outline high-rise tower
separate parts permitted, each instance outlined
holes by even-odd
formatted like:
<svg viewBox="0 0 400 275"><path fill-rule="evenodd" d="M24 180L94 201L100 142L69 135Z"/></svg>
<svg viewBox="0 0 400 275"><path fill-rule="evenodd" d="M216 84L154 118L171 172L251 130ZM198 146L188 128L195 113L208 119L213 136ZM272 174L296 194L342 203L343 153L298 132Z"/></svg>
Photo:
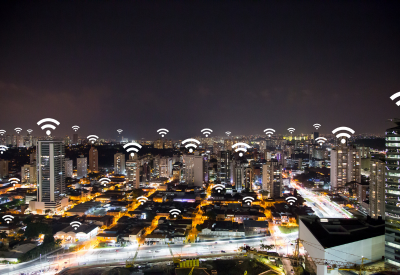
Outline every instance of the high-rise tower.
<svg viewBox="0 0 400 275"><path fill-rule="evenodd" d="M91 147L91 149L89 151L89 168L90 172L97 172L98 170L98 151L95 147Z"/></svg>

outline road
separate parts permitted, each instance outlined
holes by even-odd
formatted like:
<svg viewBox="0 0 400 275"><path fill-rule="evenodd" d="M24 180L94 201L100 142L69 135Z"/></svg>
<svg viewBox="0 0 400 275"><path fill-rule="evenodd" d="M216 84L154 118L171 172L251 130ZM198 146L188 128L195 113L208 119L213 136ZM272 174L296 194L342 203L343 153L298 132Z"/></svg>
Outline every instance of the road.
<svg viewBox="0 0 400 275"><path fill-rule="evenodd" d="M47 258L43 258L41 262L38 260L32 262L0 267L0 274L8 275L15 275L23 273L27 274L41 270L45 270L42 274L46 274L51 275L57 273L54 271L57 267L60 270L65 267L89 264L97 264L120 261L124 261L130 258L133 258L138 249L138 253L137 259L143 260L148 259L153 259L171 257L169 249L167 245L153 245L149 246L140 246L139 251L137 246L133 246L121 248L114 248L92 249L71 253L49 255ZM228 253L238 251L238 248L245 244L259 249L261 242L264 244L276 244L277 248L274 251L282 254L293 253L294 241L297 237L297 234L288 234L284 236L265 237L246 239L228 241L206 242L190 244L181 244L171 245L172 253L177 257L197 257L203 255L212 255L217 253L221 253L222 250ZM49 267L52 270L48 271Z"/></svg>
<svg viewBox="0 0 400 275"><path fill-rule="evenodd" d="M297 189L298 193L306 200L307 205L311 207L315 212L315 214L321 218L351 218L351 216L346 213L341 207L333 203L326 199L326 197L315 194L313 192L299 186L292 182L292 186Z"/></svg>

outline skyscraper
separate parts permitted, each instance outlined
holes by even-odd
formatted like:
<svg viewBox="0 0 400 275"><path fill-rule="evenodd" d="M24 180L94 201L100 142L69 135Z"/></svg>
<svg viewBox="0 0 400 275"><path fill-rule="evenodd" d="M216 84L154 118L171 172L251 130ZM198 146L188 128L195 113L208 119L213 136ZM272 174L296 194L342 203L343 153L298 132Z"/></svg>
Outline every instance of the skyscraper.
<svg viewBox="0 0 400 275"><path fill-rule="evenodd" d="M386 179L385 196L386 194L385 203L385 262L400 267L400 240L399 242L400 234L400 170L400 119L391 119L397 126L386 130L386 164L385 175Z"/></svg>
<svg viewBox="0 0 400 275"><path fill-rule="evenodd" d="M89 151L89 171L93 173L98 171L98 151L95 147L91 147L91 149Z"/></svg>
<svg viewBox="0 0 400 275"><path fill-rule="evenodd" d="M137 159L136 154L135 157L126 161L126 168L127 178L129 182L133 184L133 187L137 189L138 188L140 187L140 165L138 160Z"/></svg>
<svg viewBox="0 0 400 275"><path fill-rule="evenodd" d="M26 164L21 167L21 182L26 183L33 184L37 181L36 172L36 165L34 164Z"/></svg>
<svg viewBox="0 0 400 275"><path fill-rule="evenodd" d="M385 162L381 160L371 160L370 167L370 171L369 194L369 205L370 211L369 215L373 218L377 218L380 216L384 217L385 207Z"/></svg>
<svg viewBox="0 0 400 275"><path fill-rule="evenodd" d="M232 176L234 186L233 188L240 192L241 190L245 188L245 171L246 167L245 163L242 163L241 160L236 160L231 163L231 167L233 174L233 178Z"/></svg>
<svg viewBox="0 0 400 275"><path fill-rule="evenodd" d="M65 174L66 178L70 177L70 179L73 175L73 160L71 160L68 158L66 158L65 161Z"/></svg>
<svg viewBox="0 0 400 275"><path fill-rule="evenodd" d="M269 192L268 196L271 198L278 198L282 196L282 166L277 160L273 159L271 160L266 162L262 167L263 168L262 173L263 173L262 178L262 189Z"/></svg>
<svg viewBox="0 0 400 275"><path fill-rule="evenodd" d="M81 154L79 158L77 158L77 177L78 179L82 178L87 177L87 158L82 155Z"/></svg>
<svg viewBox="0 0 400 275"><path fill-rule="evenodd" d="M183 164L184 176L184 180L188 185L195 186L202 186L203 184L203 160L202 156L196 155L183 155Z"/></svg>
<svg viewBox="0 0 400 275"><path fill-rule="evenodd" d="M8 177L9 173L9 161L7 160L0 160L0 179L5 178L3 177Z"/></svg>
<svg viewBox="0 0 400 275"><path fill-rule="evenodd" d="M123 153L116 153L114 156L114 174L125 174L125 154Z"/></svg>
<svg viewBox="0 0 400 275"><path fill-rule="evenodd" d="M361 182L361 160L359 156L359 152L353 146L345 144L340 144L331 150L331 174L330 172L331 186L332 190L336 191L339 189L345 188L345 184L352 181Z"/></svg>
<svg viewBox="0 0 400 275"><path fill-rule="evenodd" d="M72 144L77 145L78 143L78 134L76 133L73 134Z"/></svg>
<svg viewBox="0 0 400 275"><path fill-rule="evenodd" d="M218 172L218 177L222 184L230 184L234 181L231 180L231 151L222 151L218 152L217 166Z"/></svg>
<svg viewBox="0 0 400 275"><path fill-rule="evenodd" d="M8 134L7 133L6 140L6 145L8 146L12 145L12 139L10 135Z"/></svg>
<svg viewBox="0 0 400 275"><path fill-rule="evenodd" d="M47 140L40 140L37 144L37 165L38 169L37 174L37 202L33 202L33 206L31 210L39 212L45 210L58 210L68 202L68 198L63 197L65 193L65 182L64 159L65 158L64 147L61 141Z"/></svg>

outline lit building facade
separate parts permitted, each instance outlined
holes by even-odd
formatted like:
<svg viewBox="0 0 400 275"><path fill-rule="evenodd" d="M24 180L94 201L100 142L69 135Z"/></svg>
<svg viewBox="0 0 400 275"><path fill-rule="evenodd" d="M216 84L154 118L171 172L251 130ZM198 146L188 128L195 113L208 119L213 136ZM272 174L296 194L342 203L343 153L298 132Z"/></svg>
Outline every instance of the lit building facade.
<svg viewBox="0 0 400 275"><path fill-rule="evenodd" d="M278 161L273 159L274 160L267 161L262 167L262 188L264 191L268 191L268 196L271 198L278 198L282 196L282 166Z"/></svg>
<svg viewBox="0 0 400 275"><path fill-rule="evenodd" d="M123 153L116 153L114 156L114 174L125 174L125 154Z"/></svg>
<svg viewBox="0 0 400 275"><path fill-rule="evenodd" d="M377 219L380 216L384 217L385 207L385 162L380 160L371 160L370 167L370 171L369 194L369 208L370 212L369 215L373 218Z"/></svg>
<svg viewBox="0 0 400 275"><path fill-rule="evenodd" d="M91 149L89 151L89 171L93 173L98 171L98 151L95 147L91 147Z"/></svg>
<svg viewBox="0 0 400 275"><path fill-rule="evenodd" d="M192 155L183 155L183 160L184 180L186 184L193 186L202 186L203 184L203 160L202 156Z"/></svg>
<svg viewBox="0 0 400 275"><path fill-rule="evenodd" d="M336 191L340 189L344 189L346 186L345 184L352 181L361 182L361 160L359 155L359 151L351 145L344 144L340 144L331 150L331 173L330 171L331 186L332 190Z"/></svg>
<svg viewBox="0 0 400 275"><path fill-rule="evenodd" d="M82 178L87 177L87 158L82 155L78 158L77 159L77 177L78 179Z"/></svg>

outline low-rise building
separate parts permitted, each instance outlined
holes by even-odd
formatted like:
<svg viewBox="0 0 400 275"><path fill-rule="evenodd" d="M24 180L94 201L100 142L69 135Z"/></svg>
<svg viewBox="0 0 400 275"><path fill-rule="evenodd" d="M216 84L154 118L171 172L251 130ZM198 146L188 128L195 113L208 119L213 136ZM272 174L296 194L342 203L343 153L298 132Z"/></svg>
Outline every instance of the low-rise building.
<svg viewBox="0 0 400 275"><path fill-rule="evenodd" d="M89 240L93 238L98 234L99 228L97 225L93 224L82 224L77 228L75 228L70 225L58 232L54 235L54 238L61 239L67 241L85 241Z"/></svg>

